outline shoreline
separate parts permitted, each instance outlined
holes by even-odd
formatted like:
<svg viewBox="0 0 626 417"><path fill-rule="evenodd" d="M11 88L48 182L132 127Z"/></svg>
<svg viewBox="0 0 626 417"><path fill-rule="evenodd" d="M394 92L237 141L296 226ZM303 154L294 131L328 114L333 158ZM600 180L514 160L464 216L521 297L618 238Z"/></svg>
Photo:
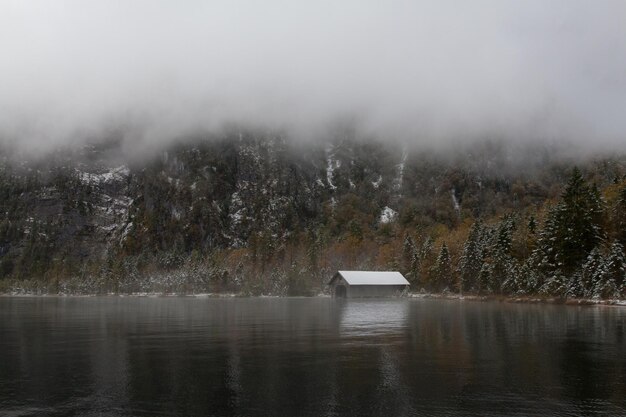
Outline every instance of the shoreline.
<svg viewBox="0 0 626 417"><path fill-rule="evenodd" d="M410 293L400 298L418 299L429 299L480 302L495 302L517 304L542 304L576 306L609 306L626 307L626 300L610 299L587 299L529 296L471 295L436 293ZM244 298L330 298L330 295L321 293L313 296L291 296L269 295L252 296L234 293L146 293L119 294L115 293L99 294L56 294L52 293L46 294L22 293L0 293L0 298L89 298L102 297L135 298L217 298L221 299Z"/></svg>
<svg viewBox="0 0 626 417"><path fill-rule="evenodd" d="M427 293L423 294L417 293L412 293L407 296L411 298L436 299L465 301L482 302L496 302L516 304L548 304L557 305L580 306L591 306L598 305L626 307L626 300L612 299L597 299L575 298L542 297L540 296L515 296L493 295L463 295L459 294Z"/></svg>

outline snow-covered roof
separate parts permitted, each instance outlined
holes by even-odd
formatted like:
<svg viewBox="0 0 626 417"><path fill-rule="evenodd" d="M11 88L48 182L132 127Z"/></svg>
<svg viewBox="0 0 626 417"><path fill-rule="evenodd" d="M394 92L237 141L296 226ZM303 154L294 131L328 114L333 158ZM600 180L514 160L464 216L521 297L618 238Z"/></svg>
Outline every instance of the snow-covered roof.
<svg viewBox="0 0 626 417"><path fill-rule="evenodd" d="M338 271L329 282L329 284L339 275L350 285L410 285L409 283L400 272L392 271Z"/></svg>

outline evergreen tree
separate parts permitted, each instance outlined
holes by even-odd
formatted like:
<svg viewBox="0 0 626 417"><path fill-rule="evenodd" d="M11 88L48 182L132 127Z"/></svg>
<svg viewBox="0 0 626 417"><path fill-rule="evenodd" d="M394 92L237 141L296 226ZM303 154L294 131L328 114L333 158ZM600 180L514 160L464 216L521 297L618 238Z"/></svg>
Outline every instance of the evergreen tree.
<svg viewBox="0 0 626 417"><path fill-rule="evenodd" d="M421 259L424 259L430 256L432 252L433 248L433 240L430 236L425 239L423 243L419 254Z"/></svg>
<svg viewBox="0 0 626 417"><path fill-rule="evenodd" d="M611 247L609 254L606 258L603 270L603 279L597 283L598 287L596 291L602 298L618 298L624 295L624 286L626 271L626 259L624 255L624 248L619 242L615 242Z"/></svg>
<svg viewBox="0 0 626 417"><path fill-rule="evenodd" d="M462 254L459 265L459 271L461 291L478 291L478 281L483 262L482 232L483 230L482 223L479 221L473 224L470 230L469 235L464 245Z"/></svg>
<svg viewBox="0 0 626 417"><path fill-rule="evenodd" d="M615 238L622 246L626 246L626 185L620 191L618 198L614 207L613 208L613 225L615 232Z"/></svg>
<svg viewBox="0 0 626 417"><path fill-rule="evenodd" d="M492 292L501 292L503 283L515 274L514 267L514 261L510 254L512 241L512 235L514 223L511 217L507 217L502 220L497 229L495 240L491 249L492 259L491 275L489 281L489 286Z"/></svg>
<svg viewBox="0 0 626 417"><path fill-rule="evenodd" d="M449 251L445 242L444 242L437 258L434 268L433 275L435 287L444 289L453 290L454 288L454 281L451 260Z"/></svg>
<svg viewBox="0 0 626 417"><path fill-rule="evenodd" d="M494 291L491 287L492 267L491 262L485 261L482 266L479 275L479 287L478 289L480 294L490 293Z"/></svg>
<svg viewBox="0 0 626 417"><path fill-rule="evenodd" d="M579 170L575 167L563 194L561 202L550 211L538 244L538 266L551 276L557 276L556 271L567 274L571 274L582 265L591 250L604 240L604 232L602 228L603 217L603 202L596 187L589 187L585 182Z"/></svg>
<svg viewBox="0 0 626 417"><path fill-rule="evenodd" d="M534 216L530 216L529 221L528 219L527 227L528 229L531 234L535 234L536 232L537 226L537 222Z"/></svg>
<svg viewBox="0 0 626 417"><path fill-rule="evenodd" d="M557 222L558 231L557 240L557 256L565 272L572 271L584 261L591 250L603 240L602 222L603 204L598 189L594 186L589 188L585 183L579 170L575 167L563 196L563 201L559 211L559 216Z"/></svg>
<svg viewBox="0 0 626 417"><path fill-rule="evenodd" d="M415 247L412 255L411 262L408 275L409 276L409 280L415 283L419 282L420 278L421 260L418 253Z"/></svg>
<svg viewBox="0 0 626 417"><path fill-rule="evenodd" d="M604 275L605 260L598 246L591 251L583 265L580 276L580 285L582 292L582 296L591 298L596 296L596 289L601 287L597 284L603 279Z"/></svg>
<svg viewBox="0 0 626 417"><path fill-rule="evenodd" d="M582 268L574 273L569 279L567 283L566 293L566 297L575 298L584 297L584 290L582 284Z"/></svg>
<svg viewBox="0 0 626 417"><path fill-rule="evenodd" d="M405 236L403 244L402 260L402 264L403 272L407 274L409 273L414 253L418 252L417 251L414 241L411 236L407 233Z"/></svg>
<svg viewBox="0 0 626 417"><path fill-rule="evenodd" d="M550 274L539 291L545 295L555 295L563 298L567 297L569 286L569 281L567 277L562 273L562 271L558 269L551 274Z"/></svg>
<svg viewBox="0 0 626 417"><path fill-rule="evenodd" d="M524 265L518 268L513 264L510 269L509 273L507 277L502 284L502 292L508 294L524 294L524 289L523 281L524 275L521 275L525 272L524 269Z"/></svg>
<svg viewBox="0 0 626 417"><path fill-rule="evenodd" d="M538 289L538 277L536 272L529 262L525 262L521 266L512 268L512 272L508 279L503 284L503 290L508 293L522 295L535 293Z"/></svg>
<svg viewBox="0 0 626 417"><path fill-rule="evenodd" d="M529 260L537 271L541 272L542 275L556 269L557 268L555 254L554 240L557 233L557 228L556 224L558 207L551 207L549 211L543 228L539 234L538 245L532 253Z"/></svg>

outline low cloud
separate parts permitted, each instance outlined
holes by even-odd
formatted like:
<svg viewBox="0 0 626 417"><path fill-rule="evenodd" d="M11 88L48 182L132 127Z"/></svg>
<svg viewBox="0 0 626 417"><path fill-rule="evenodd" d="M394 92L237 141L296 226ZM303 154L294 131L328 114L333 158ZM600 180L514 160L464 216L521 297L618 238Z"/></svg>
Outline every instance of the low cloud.
<svg viewBox="0 0 626 417"><path fill-rule="evenodd" d="M416 145L467 141L486 137L513 141L536 140L565 140L582 145L624 149L626 141L626 24L626 2L621 0L587 1L578 0L526 1L499 0L459 1L359 0L292 2L281 0L226 0L173 2L160 0L102 1L85 0L45 1L0 0L0 141L27 150L44 150L104 137L111 132L120 132L130 147L159 146L199 132L216 132L230 124L289 131L292 137L310 140L322 136L329 126L343 120L353 120L363 134L408 141Z"/></svg>

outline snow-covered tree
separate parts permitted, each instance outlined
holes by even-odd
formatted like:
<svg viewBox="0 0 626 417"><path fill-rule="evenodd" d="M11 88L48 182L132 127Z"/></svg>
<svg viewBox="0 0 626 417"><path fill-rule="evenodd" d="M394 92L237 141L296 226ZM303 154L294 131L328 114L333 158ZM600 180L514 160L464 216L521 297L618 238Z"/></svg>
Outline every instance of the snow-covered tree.
<svg viewBox="0 0 626 417"><path fill-rule="evenodd" d="M502 292L508 294L519 294L517 295L525 294L524 281L525 278L524 273L526 273L524 266L518 267L514 264L510 267L510 272L509 274L502 284Z"/></svg>
<svg viewBox="0 0 626 417"><path fill-rule="evenodd" d="M402 264L403 272L407 274L410 272L411 263L412 263L413 256L417 251L415 243L412 237L407 233L405 236L403 243L402 258Z"/></svg>
<svg viewBox="0 0 626 417"><path fill-rule="evenodd" d="M602 298L618 298L624 295L624 285L626 278L626 259L624 255L624 248L619 242L615 242L611 247L608 255L605 260L602 279L596 284L598 287L596 291Z"/></svg>
<svg viewBox="0 0 626 417"><path fill-rule="evenodd" d="M598 246L591 251L583 265L580 276L580 285L582 289L583 296L591 298L597 295L596 290L600 288L598 284L604 277L605 260Z"/></svg>
<svg viewBox="0 0 626 417"><path fill-rule="evenodd" d="M450 254L445 241L442 246L433 269L433 280L436 287L439 287L444 289L453 290L455 286Z"/></svg>
<svg viewBox="0 0 626 417"><path fill-rule="evenodd" d="M432 237L428 236L424 241L420 250L420 254L419 254L421 259L424 259L430 256L432 252L434 243Z"/></svg>
<svg viewBox="0 0 626 417"><path fill-rule="evenodd" d="M621 189L617 200L613 208L613 227L616 232L615 237L618 242L624 246L626 246L626 186Z"/></svg>
<svg viewBox="0 0 626 417"><path fill-rule="evenodd" d="M491 255L492 261L491 274L489 286L494 292L501 292L503 283L510 277L514 275L515 262L511 255L512 234L514 227L514 223L512 217L505 217L498 226L494 241L491 248Z"/></svg>
<svg viewBox="0 0 626 417"><path fill-rule="evenodd" d="M585 182L580 171L575 167L565 189L560 203L550 211L543 230L540 236L536 252L537 266L549 275L554 277L557 270L565 274L571 274L575 271L584 263L592 249L601 243L604 239L604 232L602 228L604 204L598 190L595 186L589 187Z"/></svg>
<svg viewBox="0 0 626 417"><path fill-rule="evenodd" d="M418 253L416 249L412 253L411 261L408 274L410 280L415 283L419 282L420 278L421 260Z"/></svg>
<svg viewBox="0 0 626 417"><path fill-rule="evenodd" d="M491 280L492 274L493 269L491 264L487 261L483 263L480 271L478 280L479 286L479 293L488 293L493 292L492 284Z"/></svg>
<svg viewBox="0 0 626 417"><path fill-rule="evenodd" d="M458 270L460 278L460 283L462 291L474 291L478 290L478 280L484 259L482 235L483 227L481 222L477 221L472 226L470 230L469 235L464 245L462 256L461 256Z"/></svg>
<svg viewBox="0 0 626 417"><path fill-rule="evenodd" d="M539 234L539 237L537 246L530 256L530 261L534 268L543 275L551 272L557 269L557 264L555 243L557 232L557 218L558 207L552 207L549 211L543 228Z"/></svg>
<svg viewBox="0 0 626 417"><path fill-rule="evenodd" d="M514 282L511 287L516 289L516 294L534 294L538 292L541 280L537 270L532 265L532 263L527 261L518 268L516 268Z"/></svg>
<svg viewBox="0 0 626 417"><path fill-rule="evenodd" d="M539 292L545 295L555 295L563 298L567 297L569 286L569 279L563 274L561 270L556 270L546 279L543 285L539 290Z"/></svg>
<svg viewBox="0 0 626 417"><path fill-rule="evenodd" d="M575 273L571 275L567 281L566 285L565 296L571 298L579 298L584 296L584 290L582 284L582 269L578 269Z"/></svg>

